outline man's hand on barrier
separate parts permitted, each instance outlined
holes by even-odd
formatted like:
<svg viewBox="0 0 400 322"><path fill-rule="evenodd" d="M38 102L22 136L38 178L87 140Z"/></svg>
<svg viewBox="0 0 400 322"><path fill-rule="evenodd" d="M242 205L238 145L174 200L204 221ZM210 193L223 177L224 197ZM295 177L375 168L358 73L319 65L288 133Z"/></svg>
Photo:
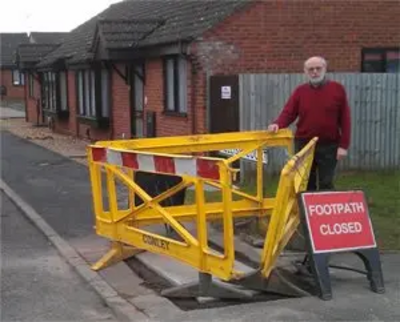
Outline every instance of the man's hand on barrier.
<svg viewBox="0 0 400 322"><path fill-rule="evenodd" d="M340 160L346 157L348 153L347 150L339 147L337 150L337 160Z"/></svg>
<svg viewBox="0 0 400 322"><path fill-rule="evenodd" d="M269 131L275 133L279 130L279 128L278 124L270 124L267 129Z"/></svg>

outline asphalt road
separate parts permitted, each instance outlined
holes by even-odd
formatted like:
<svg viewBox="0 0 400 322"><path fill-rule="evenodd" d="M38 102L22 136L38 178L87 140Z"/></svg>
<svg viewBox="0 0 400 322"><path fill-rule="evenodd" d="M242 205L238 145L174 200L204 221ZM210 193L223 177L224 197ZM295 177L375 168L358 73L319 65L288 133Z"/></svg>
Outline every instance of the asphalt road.
<svg viewBox="0 0 400 322"><path fill-rule="evenodd" d="M1 249L2 253L1 268L1 321L116 321L111 312L103 303L97 294L93 292L61 257L41 233L24 216L11 200L1 192Z"/></svg>

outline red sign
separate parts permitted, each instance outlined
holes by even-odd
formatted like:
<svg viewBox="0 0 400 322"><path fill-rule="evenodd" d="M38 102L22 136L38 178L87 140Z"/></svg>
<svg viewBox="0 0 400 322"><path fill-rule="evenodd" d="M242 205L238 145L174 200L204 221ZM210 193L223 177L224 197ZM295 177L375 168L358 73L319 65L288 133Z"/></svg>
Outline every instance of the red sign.
<svg viewBox="0 0 400 322"><path fill-rule="evenodd" d="M350 250L376 247L376 243L366 201L362 191L328 191L330 192L306 193L302 194L303 206L314 253L319 253L335 251L346 251Z"/></svg>

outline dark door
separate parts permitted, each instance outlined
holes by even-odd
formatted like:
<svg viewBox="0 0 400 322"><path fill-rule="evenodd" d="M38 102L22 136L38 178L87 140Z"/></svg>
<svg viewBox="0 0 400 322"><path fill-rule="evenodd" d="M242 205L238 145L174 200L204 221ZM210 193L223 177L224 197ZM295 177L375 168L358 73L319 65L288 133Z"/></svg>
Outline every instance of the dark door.
<svg viewBox="0 0 400 322"><path fill-rule="evenodd" d="M210 76L210 133L218 133L239 131L239 88L238 75L231 75L227 76Z"/></svg>
<svg viewBox="0 0 400 322"><path fill-rule="evenodd" d="M211 76L210 81L210 133L236 132L240 130L239 115L239 86L238 75L230 75L228 76ZM210 154L211 156L227 158L231 155L215 151ZM231 165L235 168L240 168L240 160L238 160ZM235 183L240 182L240 173L238 173Z"/></svg>
<svg viewBox="0 0 400 322"><path fill-rule="evenodd" d="M130 85L130 94L131 116L131 133L132 137L136 138L140 138L145 136L144 131L144 76L144 64L140 63L131 66Z"/></svg>

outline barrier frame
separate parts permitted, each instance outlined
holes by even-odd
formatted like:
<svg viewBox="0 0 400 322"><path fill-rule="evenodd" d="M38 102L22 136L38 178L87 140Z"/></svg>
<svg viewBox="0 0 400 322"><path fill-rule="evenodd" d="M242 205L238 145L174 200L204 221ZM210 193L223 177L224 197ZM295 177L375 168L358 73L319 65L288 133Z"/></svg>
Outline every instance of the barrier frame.
<svg viewBox="0 0 400 322"><path fill-rule="evenodd" d="M177 259L197 269L202 276L214 276L226 282L241 282L257 290L260 280L267 281L274 267L277 258L300 223L296 206L296 194L306 188L317 138L312 140L298 154L293 155L293 137L290 130L281 130L276 134L260 131L199 135L148 139L105 141L88 146L88 159L96 224L96 233L111 240L112 248L91 268L98 270L145 250ZM135 171L142 171L136 162L136 167L127 167L123 162L131 158L150 160L149 157L157 157L165 161L173 159L183 163L187 161L208 164L214 171L212 176L180 173L183 182L153 198L134 182ZM233 218L250 217L271 217L260 262L260 267L254 274L248 275L234 268L235 254L233 242ZM285 147L291 157L282 170L276 198L263 198L263 164L262 155L265 147ZM249 194L232 187L232 180L239 170L231 168L233 163L252 151L257 151L257 187L255 196ZM224 252L220 254L209 248L207 234L207 221L222 218L224 235ZM192 184L195 189L195 204L182 206L162 207L159 203ZM182 242L140 229L144 225L162 223L170 225L182 238ZM129 208L124 210L118 209L115 181L116 177L129 188ZM182 155L181 153L203 153L230 148L238 148L243 151L227 159L211 157ZM218 187L222 193L222 202L205 203L204 184ZM102 169L106 172L109 212L103 209L101 177ZM196 222L198 235L196 238L182 226L181 222L192 221ZM136 194L145 202L137 207L133 204ZM232 195L239 195L243 200L233 201ZM202 279L210 285L209 278ZM145 167L144 171L155 172L150 170ZM217 166L218 177L215 175Z"/></svg>

